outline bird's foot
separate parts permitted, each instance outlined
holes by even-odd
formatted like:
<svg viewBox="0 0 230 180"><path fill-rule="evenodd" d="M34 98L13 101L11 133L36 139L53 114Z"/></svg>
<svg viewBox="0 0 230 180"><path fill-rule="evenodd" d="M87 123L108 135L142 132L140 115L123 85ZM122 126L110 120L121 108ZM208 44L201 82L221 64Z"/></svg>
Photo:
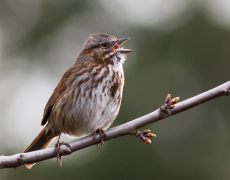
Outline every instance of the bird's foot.
<svg viewBox="0 0 230 180"><path fill-rule="evenodd" d="M55 145L55 149L57 156L57 162L61 167L62 165L62 158L60 153L60 149L61 145L64 145L68 147L70 153L71 151L71 147L68 143L61 141L63 142L60 142L60 138L61 134L60 136L59 134L58 139Z"/></svg>
<svg viewBox="0 0 230 180"><path fill-rule="evenodd" d="M151 140L152 137L156 138L156 134L155 134L150 130L148 129L144 129L146 130L137 130L134 134L135 136L140 138L144 144L151 144L152 141Z"/></svg>
<svg viewBox="0 0 230 180"><path fill-rule="evenodd" d="M101 149L103 148L104 141L106 140L106 135L103 129L98 129L94 132L93 136L95 141L96 141L96 135L99 134L100 138L100 143L97 144L98 148Z"/></svg>

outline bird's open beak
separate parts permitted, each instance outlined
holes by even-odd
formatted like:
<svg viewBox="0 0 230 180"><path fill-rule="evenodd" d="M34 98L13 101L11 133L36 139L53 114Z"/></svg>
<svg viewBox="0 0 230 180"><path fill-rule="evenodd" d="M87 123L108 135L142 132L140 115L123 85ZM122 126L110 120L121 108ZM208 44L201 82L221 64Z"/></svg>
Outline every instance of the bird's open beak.
<svg viewBox="0 0 230 180"><path fill-rule="evenodd" d="M121 44L126 41L132 39L129 37L124 37L126 38L121 38L116 41L118 42L116 43Z"/></svg>
<svg viewBox="0 0 230 180"><path fill-rule="evenodd" d="M133 51L130 49L126 49L120 46L117 50L116 48L116 51L122 53L128 53ZM124 37L126 38L122 38L118 39L116 43L118 43L120 45L130 39L132 38L128 37Z"/></svg>

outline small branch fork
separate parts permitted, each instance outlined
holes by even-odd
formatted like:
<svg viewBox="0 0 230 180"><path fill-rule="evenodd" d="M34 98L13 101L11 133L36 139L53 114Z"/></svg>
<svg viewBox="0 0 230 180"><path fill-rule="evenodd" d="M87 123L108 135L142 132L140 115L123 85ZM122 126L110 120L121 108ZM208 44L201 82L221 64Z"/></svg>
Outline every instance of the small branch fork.
<svg viewBox="0 0 230 180"><path fill-rule="evenodd" d="M167 95L164 105L152 112L128 122L118 126L111 128L104 132L106 139L103 139L103 141L107 141L121 136L128 135L134 135L138 137L146 144L150 144L151 142L150 138L157 136L149 130L145 130L141 131L139 129L149 124L154 123L165 118L192 108L216 98L224 96L228 96L230 93L230 80L228 82L202 93L190 98L183 101L179 102L179 97L174 98L170 95ZM8 156L0 155L0 168L8 168L17 167L24 164L32 163L41 161L57 157L57 152L54 147L45 149L31 152L24 153L20 153ZM101 134L93 134L88 136L78 139L68 144L61 144L59 148L58 155L63 156L71 154L71 153L90 146L101 143Z"/></svg>

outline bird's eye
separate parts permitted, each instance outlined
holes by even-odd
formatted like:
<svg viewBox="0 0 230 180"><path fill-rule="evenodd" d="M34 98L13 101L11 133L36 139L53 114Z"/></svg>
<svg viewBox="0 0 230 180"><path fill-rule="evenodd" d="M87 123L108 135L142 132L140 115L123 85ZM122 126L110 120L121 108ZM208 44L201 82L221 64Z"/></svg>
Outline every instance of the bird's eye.
<svg viewBox="0 0 230 180"><path fill-rule="evenodd" d="M109 44L107 43L103 43L100 45L104 48L105 48L109 47Z"/></svg>

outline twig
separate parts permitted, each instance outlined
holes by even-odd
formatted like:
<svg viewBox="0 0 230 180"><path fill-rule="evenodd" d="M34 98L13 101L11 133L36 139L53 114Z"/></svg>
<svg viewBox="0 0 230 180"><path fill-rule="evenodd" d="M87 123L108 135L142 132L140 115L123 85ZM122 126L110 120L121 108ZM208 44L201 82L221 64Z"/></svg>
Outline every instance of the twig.
<svg viewBox="0 0 230 180"><path fill-rule="evenodd" d="M226 96L230 94L230 81L229 81L219 86L200 94L180 102L176 104L174 108L170 109L170 113L162 110L162 107L150 113L118 126L108 129L105 133L106 137L106 141L115 138L126 135L134 134L138 129L150 124L166 118L173 115L189 109L211 100L222 96ZM4 168L17 167L24 164L29 163L37 162L56 157L56 152L54 147L45 149L32 152L24 153L20 153L8 156L3 156L5 155L0 156L0 168ZM100 143L101 140L100 135L91 135L78 139L70 143L69 144L71 148L61 144L59 155L63 156L71 154L71 153L90 146Z"/></svg>

